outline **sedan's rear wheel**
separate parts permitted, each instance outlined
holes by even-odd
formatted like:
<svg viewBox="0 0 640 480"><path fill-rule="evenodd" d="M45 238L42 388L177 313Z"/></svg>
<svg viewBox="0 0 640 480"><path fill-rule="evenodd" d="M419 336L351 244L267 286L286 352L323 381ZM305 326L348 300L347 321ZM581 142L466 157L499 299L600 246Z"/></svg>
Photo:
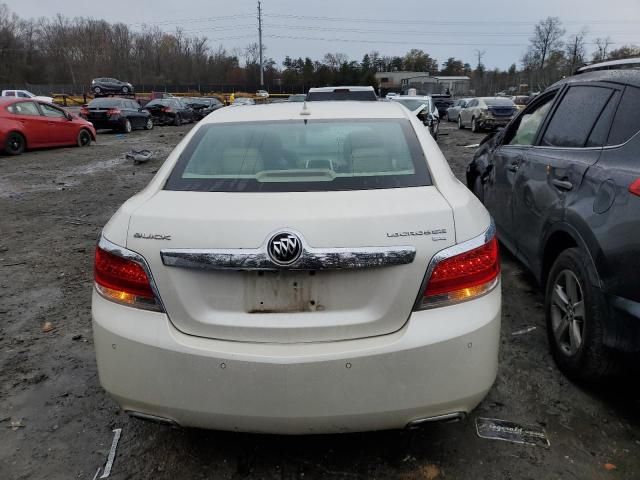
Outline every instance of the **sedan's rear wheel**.
<svg viewBox="0 0 640 480"><path fill-rule="evenodd" d="M18 155L24 152L26 145L26 140L21 134L16 132L11 132L8 137L4 149L7 154L12 155Z"/></svg>
<svg viewBox="0 0 640 480"><path fill-rule="evenodd" d="M123 125L123 131L126 133L131 133L132 129L132 125L129 119L125 119L125 121Z"/></svg>
<svg viewBox="0 0 640 480"><path fill-rule="evenodd" d="M77 140L77 144L79 147L83 147L88 146L91 144L92 138L90 133L86 129L82 129L78 134Z"/></svg>
<svg viewBox="0 0 640 480"><path fill-rule="evenodd" d="M458 116L458 129L464 129L464 126L462 122L461 116Z"/></svg>
<svg viewBox="0 0 640 480"><path fill-rule="evenodd" d="M473 117L471 123L471 131L474 133L478 133L480 129L476 120L475 117Z"/></svg>
<svg viewBox="0 0 640 480"><path fill-rule="evenodd" d="M153 129L154 124L152 118L148 118L145 125L145 130L149 130Z"/></svg>
<svg viewBox="0 0 640 480"><path fill-rule="evenodd" d="M547 324L547 334L553 356L560 370L573 380L596 381L612 374L617 370L617 362L604 344L604 332L607 315L604 298L601 290L590 282L589 278L596 278L594 268L589 261L585 261L587 254L578 248L571 248L562 252L555 261L548 276L545 299L545 309Z"/></svg>

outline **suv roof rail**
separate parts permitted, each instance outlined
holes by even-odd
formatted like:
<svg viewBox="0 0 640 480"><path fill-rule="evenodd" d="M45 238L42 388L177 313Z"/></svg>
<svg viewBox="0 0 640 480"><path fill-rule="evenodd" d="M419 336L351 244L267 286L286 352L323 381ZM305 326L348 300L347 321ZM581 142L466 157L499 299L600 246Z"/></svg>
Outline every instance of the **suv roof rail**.
<svg viewBox="0 0 640 480"><path fill-rule="evenodd" d="M586 65L577 69L575 74L579 74L589 72L601 70L622 69L629 69L640 68L640 57L633 57L635 58L630 58L618 60L612 60L601 62L589 64Z"/></svg>

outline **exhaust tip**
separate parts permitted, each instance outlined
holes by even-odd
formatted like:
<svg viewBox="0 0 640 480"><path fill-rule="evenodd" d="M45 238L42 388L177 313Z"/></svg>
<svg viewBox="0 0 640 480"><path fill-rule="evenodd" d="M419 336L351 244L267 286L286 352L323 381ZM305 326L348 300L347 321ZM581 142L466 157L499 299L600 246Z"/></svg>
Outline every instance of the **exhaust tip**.
<svg viewBox="0 0 640 480"><path fill-rule="evenodd" d="M454 412L451 413L418 419L409 422L406 426L407 429L413 429L421 427L425 424L432 423L454 423L465 419L467 415L465 412Z"/></svg>
<svg viewBox="0 0 640 480"><path fill-rule="evenodd" d="M150 422L170 426L174 428L178 428L181 426L173 420L167 418L135 411L128 410L124 412L131 417Z"/></svg>

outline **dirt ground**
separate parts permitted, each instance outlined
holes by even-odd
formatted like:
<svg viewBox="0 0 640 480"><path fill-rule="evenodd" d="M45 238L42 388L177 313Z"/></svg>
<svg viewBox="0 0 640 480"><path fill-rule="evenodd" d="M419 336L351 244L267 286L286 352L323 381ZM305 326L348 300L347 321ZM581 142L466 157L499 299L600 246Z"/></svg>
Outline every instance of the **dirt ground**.
<svg viewBox="0 0 640 480"><path fill-rule="evenodd" d="M101 389L96 372L90 317L93 248L102 226L126 199L143 187L190 126L157 128L125 135L100 133L98 143L84 149L70 148L32 152L16 157L0 157L0 479L91 479L106 460L115 427L123 430L110 479L223 479L228 478L303 479L335 478L340 479L640 479L640 403L636 376L599 389L582 389L560 375L548 352L541 295L525 270L503 251L503 322L499 377L488 396L466 421L455 424L433 425L417 431L392 432L306 437L280 437L191 430L177 430L128 418ZM543 427L551 443L548 449L478 438L475 427L476 417L490 417ZM474 149L463 146L480 142L481 136L443 123L440 146L460 179ZM156 151L156 160L136 167L122 157L130 148L147 148ZM522 335L513 334L528 327L536 328Z"/></svg>

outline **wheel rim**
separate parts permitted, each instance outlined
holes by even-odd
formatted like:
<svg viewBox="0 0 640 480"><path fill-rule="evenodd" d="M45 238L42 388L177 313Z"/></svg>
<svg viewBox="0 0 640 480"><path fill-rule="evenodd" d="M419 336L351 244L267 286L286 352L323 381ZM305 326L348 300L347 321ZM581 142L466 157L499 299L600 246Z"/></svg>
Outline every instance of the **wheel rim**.
<svg viewBox="0 0 640 480"><path fill-rule="evenodd" d="M14 135L9 138L8 145L9 149L14 152L19 151L21 147L22 143L22 141L18 136Z"/></svg>
<svg viewBox="0 0 640 480"><path fill-rule="evenodd" d="M476 120L474 119L472 119L472 130L474 130L475 132L476 128Z"/></svg>
<svg viewBox="0 0 640 480"><path fill-rule="evenodd" d="M80 135L80 142L81 146L86 146L88 145L90 141L90 137L88 133L86 131L82 131Z"/></svg>
<svg viewBox="0 0 640 480"><path fill-rule="evenodd" d="M150 119L148 119L147 122L147 129L152 129L153 127L153 121Z"/></svg>
<svg viewBox="0 0 640 480"><path fill-rule="evenodd" d="M458 117L458 124L461 128L462 124L461 117Z"/></svg>
<svg viewBox="0 0 640 480"><path fill-rule="evenodd" d="M127 87L123 87L123 93L127 93L128 92L128 88Z"/></svg>
<svg viewBox="0 0 640 480"><path fill-rule="evenodd" d="M127 133L131 132L132 128L131 124L129 120L127 120L125 124L125 129Z"/></svg>
<svg viewBox="0 0 640 480"><path fill-rule="evenodd" d="M554 281L551 296L551 321L554 337L558 346L565 355L572 356L576 354L582 345L584 338L585 310L582 285L574 273L567 269L560 272Z"/></svg>
<svg viewBox="0 0 640 480"><path fill-rule="evenodd" d="M96 87L94 91L97 93L100 93L101 91L102 90L98 87Z"/></svg>

